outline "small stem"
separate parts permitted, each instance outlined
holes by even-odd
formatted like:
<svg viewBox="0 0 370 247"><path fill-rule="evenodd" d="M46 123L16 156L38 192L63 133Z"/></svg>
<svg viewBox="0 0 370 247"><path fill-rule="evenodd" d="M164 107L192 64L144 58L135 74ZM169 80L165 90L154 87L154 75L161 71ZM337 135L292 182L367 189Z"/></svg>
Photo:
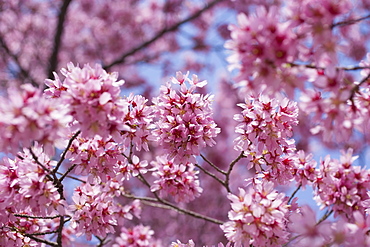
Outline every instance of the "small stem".
<svg viewBox="0 0 370 247"><path fill-rule="evenodd" d="M224 222L195 212L193 211L181 208L163 199L159 198L157 194L154 191L153 193L156 197L157 198L145 197L139 197L132 195L124 194L124 196L128 198L151 202L147 204L149 205L167 209L172 209L181 213L192 216L196 218L202 219L212 223L218 224L220 225L224 223ZM161 204L156 204L156 203L160 203ZM165 205L165 207L162 206Z"/></svg>
<svg viewBox="0 0 370 247"><path fill-rule="evenodd" d="M32 148L29 148L29 150L35 162L44 170L50 174L47 174L46 176L50 181L54 181L55 180L55 176L51 177L50 175L52 172L52 171L43 165L38 159L38 158L33 151Z"/></svg>
<svg viewBox="0 0 370 247"><path fill-rule="evenodd" d="M14 214L14 216L19 217L25 218L38 219L54 219L60 217L60 215L52 216L35 216L20 214Z"/></svg>
<svg viewBox="0 0 370 247"><path fill-rule="evenodd" d="M58 170L60 167L62 163L65 159L65 157L71 146L73 141L74 141L81 132L82 131L77 131L72 137L69 141L67 145L67 146L63 152L61 156L61 158L58 162L56 166L53 170L52 172L55 174Z"/></svg>
<svg viewBox="0 0 370 247"><path fill-rule="evenodd" d="M46 244L52 246L59 247L63 245L58 245L58 243L52 242L44 239L38 238L36 237L31 234L27 234L21 233L25 236L28 237L33 240L37 242Z"/></svg>
<svg viewBox="0 0 370 247"><path fill-rule="evenodd" d="M370 18L370 14L369 13L368 15L361 17L357 19L348 20L342 21L335 23L332 24L331 28L333 28L339 26L349 25L354 24L363 20L368 19Z"/></svg>
<svg viewBox="0 0 370 247"><path fill-rule="evenodd" d="M67 171L59 178L59 182L62 182L63 181L65 177L67 177L70 172L78 165L76 164L74 164L70 167L69 167ZM81 181L85 183L86 183L86 182L77 178L76 179L76 180Z"/></svg>
<svg viewBox="0 0 370 247"><path fill-rule="evenodd" d="M155 192L152 192L156 198L150 199L151 200L154 202L158 202L163 204L181 213L186 214L192 216L196 218L202 219L216 224L223 224L223 222L219 220L200 214L196 212L178 207L175 205L163 199L158 196L157 192L153 191ZM138 178L150 189L151 186L150 185L148 181L139 173ZM140 198L135 198L138 199Z"/></svg>
<svg viewBox="0 0 370 247"><path fill-rule="evenodd" d="M320 220L315 224L318 225L322 222L326 220L333 212L333 210L327 210Z"/></svg>
<svg viewBox="0 0 370 247"><path fill-rule="evenodd" d="M213 178L224 186L226 187L225 184L225 182L220 179L214 174L208 171L201 166L197 164L194 165L197 167L204 172L204 173Z"/></svg>
<svg viewBox="0 0 370 247"><path fill-rule="evenodd" d="M295 195L300 189L302 185L302 183L299 184L299 185L294 191L290 197L288 201L288 204L290 204L292 199L293 199Z"/></svg>
<svg viewBox="0 0 370 247"><path fill-rule="evenodd" d="M76 177L70 175L66 175L65 177L78 181L84 183L85 183L87 182L83 180ZM56 173L59 175L65 175L63 173L59 172Z"/></svg>
<svg viewBox="0 0 370 247"><path fill-rule="evenodd" d="M200 155L203 159L205 161L211 166L219 172L225 175L227 174L227 172L221 169L214 164L204 156L201 154Z"/></svg>
<svg viewBox="0 0 370 247"><path fill-rule="evenodd" d="M229 168L226 174L225 185L228 192L231 192L229 185L230 177L231 172L236 163L242 158L244 157L244 152L241 152L237 158L230 163Z"/></svg>

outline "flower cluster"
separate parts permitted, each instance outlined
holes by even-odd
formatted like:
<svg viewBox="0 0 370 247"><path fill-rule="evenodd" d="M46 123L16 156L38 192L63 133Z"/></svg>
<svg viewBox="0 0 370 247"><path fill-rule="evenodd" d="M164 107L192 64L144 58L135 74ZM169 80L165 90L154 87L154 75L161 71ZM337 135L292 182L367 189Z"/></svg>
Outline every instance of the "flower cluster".
<svg viewBox="0 0 370 247"><path fill-rule="evenodd" d="M118 73L108 73L98 64L93 68L86 64L83 68L74 66L72 63L68 63L67 69L62 69L61 72L65 78L62 82L57 74L54 74L56 80L46 80L45 83L49 88L45 90L45 95L52 98L60 98L68 107L69 112L73 117L74 121L73 126L73 130L80 130L82 137L94 137L97 133L104 138L108 138L113 135L117 140L120 140L119 135L121 131L130 129L125 125L122 125L121 120L124 116L123 112L124 104L120 96L120 87L125 81L117 81Z"/></svg>
<svg viewBox="0 0 370 247"><path fill-rule="evenodd" d="M22 86L20 91L13 88L9 88L7 97L0 97L0 115L2 116L0 120L0 150L3 152L8 152L16 154L20 147L30 147L33 141L43 144L46 152L52 155L54 152L54 146L63 147L65 135L68 133L67 125L73 120L67 113L67 109L58 101L50 102L43 96L41 91L28 84Z"/></svg>
<svg viewBox="0 0 370 247"><path fill-rule="evenodd" d="M256 247L269 246L281 246L288 242L288 238L289 234L286 228L287 216L288 210L287 201L285 195L274 190L274 183L266 181L254 180L251 187L249 187L247 191L239 187L239 195L228 194L228 198L230 199L232 209L228 215L230 221L224 223L221 227L229 241L234 242L236 247L251 245Z"/></svg>
<svg viewBox="0 0 370 247"><path fill-rule="evenodd" d="M154 108L146 105L147 101L143 96L130 94L130 96L124 99L124 116L122 120L123 124L127 126L128 130L122 132L122 136L124 137L124 141L125 147L130 147L131 143L135 146L136 150L139 151L143 148L145 151L149 151L148 142L156 139L152 134L151 130L153 127L152 123L154 116L153 112Z"/></svg>
<svg viewBox="0 0 370 247"><path fill-rule="evenodd" d="M64 213L64 203L58 190L49 174L50 170L55 166L55 162L50 160L45 154L40 146L36 145L29 150L25 148L23 153L18 153L18 157L12 159L4 157L0 165L0 212L1 218L0 222L4 223L8 217L13 217L8 213L18 213L26 210L32 214L43 216L49 216L53 213ZM33 156L38 157L36 162Z"/></svg>
<svg viewBox="0 0 370 247"><path fill-rule="evenodd" d="M132 214L139 217L140 211L137 205L137 201L134 202L132 206L128 205L123 206L115 202L114 198L120 195L120 187L118 183L113 181L110 181L104 185L93 185L86 183L76 188L72 198L74 204L70 205L69 209L72 213L72 226L76 231L76 235L79 236L85 234L87 240L91 240L92 236L93 235L104 238L109 233L115 233L114 225L115 226L122 223L124 219L132 219Z"/></svg>
<svg viewBox="0 0 370 247"><path fill-rule="evenodd" d="M228 59L231 69L240 69L240 73L237 80L247 83L247 87L260 91L259 89L265 89L265 85L269 85L269 90L277 91L281 90L281 83L287 83L286 77L289 77L289 71L280 65L291 62L296 58L298 49L297 37L294 33L290 22L281 22L277 7L272 7L267 10L263 6L256 8L255 15L246 16L243 12L238 15L238 26L234 25L230 25L231 39L225 43L225 48L230 49L233 53ZM292 87L296 86L297 81L293 83Z"/></svg>
<svg viewBox="0 0 370 247"><path fill-rule="evenodd" d="M164 156L159 156L156 160L151 162L153 174L154 177L158 178L151 187L151 191L159 191L161 196L169 195L173 196L176 202L188 202L193 200L200 195L203 189L200 186L199 181L197 176L198 172L194 170L194 165L191 163L179 164L175 164L173 160L168 160L168 157Z"/></svg>
<svg viewBox="0 0 370 247"><path fill-rule="evenodd" d="M84 138L76 138L72 143L69 149L66 157L72 162L75 167L74 172L80 175L88 175L88 181L92 183L95 181L99 183L101 181L105 182L108 177L116 177L117 174L127 167L127 160L121 153L123 148L111 139L105 141L101 136L97 135L95 137L90 139Z"/></svg>
<svg viewBox="0 0 370 247"><path fill-rule="evenodd" d="M201 150L207 146L212 146L216 143L213 139L221 130L217 128L212 116L211 102L213 97L209 95L202 95L194 91L206 85L207 81L198 81L197 76L193 75L192 79L188 78L188 73L184 75L178 71L176 78L171 79L172 84L179 85L181 90L176 90L172 88L170 83L161 87L160 96L153 99L154 106L156 110L157 121L155 122L156 128L153 133L157 137L159 142L165 150L169 152L170 158L174 158L176 162L195 162L194 155L199 155ZM189 82L190 88L185 84Z"/></svg>
<svg viewBox="0 0 370 247"><path fill-rule="evenodd" d="M354 220L354 211L358 211L363 214L365 212L365 208L361 203L369 198L368 191L370 187L370 175L369 171L358 166L353 166L352 163L358 157L353 157L352 154L353 150L349 149L347 153L343 153L340 160L332 159L328 156L321 162L319 173L314 184L316 194L315 198L322 207L331 207L337 217L339 215L346 218L350 222Z"/></svg>
<svg viewBox="0 0 370 247"><path fill-rule="evenodd" d="M122 227L120 236L115 239L115 244L113 244L113 247L157 247L164 246L160 243L161 242L154 239L153 240L154 231L149 228L151 227L148 226L138 225L131 228Z"/></svg>
<svg viewBox="0 0 370 247"><path fill-rule="evenodd" d="M239 135L234 141L234 148L239 151L243 151L249 162L248 168L254 167L256 171L265 173L265 178L278 179L281 183L292 179L292 171L295 165L285 156L292 153L295 149L294 140L288 138L292 136L292 127L297 124L298 109L296 103L292 102L285 98L280 102L276 99L271 99L266 96L261 95L258 97L252 97L244 104L237 104L243 108L243 113L234 115L234 120L239 122L234 131Z"/></svg>

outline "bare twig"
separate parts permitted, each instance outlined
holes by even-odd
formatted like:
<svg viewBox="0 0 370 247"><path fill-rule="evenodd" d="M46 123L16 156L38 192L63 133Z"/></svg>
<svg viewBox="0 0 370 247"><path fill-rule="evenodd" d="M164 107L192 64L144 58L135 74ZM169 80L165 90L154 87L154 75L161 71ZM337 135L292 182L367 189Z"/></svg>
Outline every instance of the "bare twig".
<svg viewBox="0 0 370 247"><path fill-rule="evenodd" d="M231 192L229 185L230 177L231 172L236 163L242 158L245 157L244 154L244 152L241 152L237 158L230 163L229 168L226 174L225 185L226 188L228 192Z"/></svg>
<svg viewBox="0 0 370 247"><path fill-rule="evenodd" d="M68 175L77 165L78 164L74 164L70 167L69 167L67 171L59 178L59 182L61 182L66 178L64 177L68 177ZM70 177L73 178L76 180L80 181L84 183L85 183L87 182L74 177Z"/></svg>
<svg viewBox="0 0 370 247"><path fill-rule="evenodd" d="M336 69L337 70L353 71L356 70L370 69L370 66L337 66ZM304 64L290 63L285 64L292 67L301 67L308 68L312 69L325 70L325 67L315 66L317 65L311 64Z"/></svg>
<svg viewBox="0 0 370 247"><path fill-rule="evenodd" d="M225 183L214 174L205 169L201 166L197 164L194 165L197 167L201 170L206 174L214 179L220 183L224 186L225 186Z"/></svg>
<svg viewBox="0 0 370 247"><path fill-rule="evenodd" d="M203 155L201 153L200 155L204 161L208 163L208 164L219 172L225 175L227 174L227 172L221 169L214 164Z"/></svg>
<svg viewBox="0 0 370 247"><path fill-rule="evenodd" d="M320 220L315 224L318 225L327 219L333 212L333 210L327 210Z"/></svg>
<svg viewBox="0 0 370 247"><path fill-rule="evenodd" d="M224 222L198 213L193 211L182 208L179 207L163 199L158 196L157 192L153 191L155 192L152 192L155 197L156 198L146 198L144 199L149 200L152 202L156 202L161 203L165 205L174 210L184 214L189 215L196 218L202 219L208 221L212 223L218 224L220 225L224 223ZM138 177L148 188L150 188L150 184L149 183L142 175L143 174L139 174ZM131 196L131 198L139 199L139 200L144 198L140 197Z"/></svg>
<svg viewBox="0 0 370 247"><path fill-rule="evenodd" d="M72 136L67 145L67 146L63 152L60 159L57 164L55 168L54 168L52 172L55 174L58 170L60 167L62 163L65 159L65 157L71 146L73 141L74 141L81 132L79 131L77 132Z"/></svg>
<svg viewBox="0 0 370 247"><path fill-rule="evenodd" d="M35 216L20 214L14 214L14 216L24 218L39 219L54 219L60 217L60 215L52 216Z"/></svg>
<svg viewBox="0 0 370 247"><path fill-rule="evenodd" d="M299 185L294 191L288 200L288 204L290 204L292 199L293 199L296 194L300 189L302 185L302 183L299 184Z"/></svg>
<svg viewBox="0 0 370 247"><path fill-rule="evenodd" d="M57 69L58 63L58 56L61 44L62 35L63 35L65 19L66 17L68 8L72 0L64 0L62 6L61 6L58 18L58 23L56 28L56 32L54 38L54 40L53 49L49 59L49 65L47 73L48 74L48 78L52 78L53 76L53 72Z"/></svg>
<svg viewBox="0 0 370 247"><path fill-rule="evenodd" d="M103 68L107 70L108 69L115 65L120 64L125 62L126 58L133 55L139 51L147 47L153 43L166 34L173 31L177 30L180 26L197 18L203 14L203 12L204 12L210 9L218 3L223 1L225 0L213 0L204 7L188 17L181 21L169 27L164 28L155 35L155 36L148 40L140 44L134 48L127 52L121 55L120 57L109 64L103 66Z"/></svg>
<svg viewBox="0 0 370 247"><path fill-rule="evenodd" d="M361 17L357 19L354 19L346 20L335 23L332 24L331 28L338 27L338 26L351 25L364 20L370 18L370 14L367 15L362 17Z"/></svg>

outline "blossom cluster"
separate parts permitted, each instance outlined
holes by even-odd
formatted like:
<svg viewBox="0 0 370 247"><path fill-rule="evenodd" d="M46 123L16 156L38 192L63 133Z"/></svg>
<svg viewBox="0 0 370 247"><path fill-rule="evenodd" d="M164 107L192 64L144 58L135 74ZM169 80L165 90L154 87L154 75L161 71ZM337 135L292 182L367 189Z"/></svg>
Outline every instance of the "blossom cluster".
<svg viewBox="0 0 370 247"><path fill-rule="evenodd" d="M149 228L151 227L148 226L138 225L131 228L122 227L120 236L115 239L115 244L113 244L113 247L159 247L164 245L161 245L160 241L156 240L152 237L154 235L154 231Z"/></svg>
<svg viewBox="0 0 370 247"><path fill-rule="evenodd" d="M174 163L173 159L168 161L168 157L164 156L159 156L156 160L151 162L153 174L153 176L157 178L153 183L151 187L151 191L159 191L161 196L171 195L176 202L188 202L193 200L200 195L203 190L200 186L200 184L197 176L198 172L194 170L194 164L190 163L178 164Z"/></svg>
<svg viewBox="0 0 370 247"><path fill-rule="evenodd" d="M133 205L127 205L123 206L114 199L121 194L121 191L119 183L114 181L109 181L108 183L100 185L91 185L88 183L82 185L76 188L72 198L73 204L69 206L69 210L72 214L72 228L74 228L77 236L85 235L87 240L91 240L93 234L94 235L105 239L108 233L114 233L115 231L114 227L121 223L122 225L124 219L133 219L133 213L136 217L140 217L140 208L137 203L139 201L134 201Z"/></svg>
<svg viewBox="0 0 370 247"><path fill-rule="evenodd" d="M258 172L264 173L265 177L275 180L281 183L290 181L293 177L292 173L294 166L287 157L295 151L294 139L289 139L292 135L292 127L297 124L298 110L296 103L285 98L279 102L276 98L272 99L265 95L260 95L257 97L252 97L246 100L246 104L237 104L244 109L241 114L236 114L233 119L240 123L236 126L235 131L238 135L234 142L234 148L239 151L242 151L249 161L248 168L254 168Z"/></svg>
<svg viewBox="0 0 370 247"><path fill-rule="evenodd" d="M120 96L120 86L124 84L123 80L117 81L118 73L107 73L99 64L93 68L87 65L82 68L69 63L66 69L62 69L61 72L65 78L63 82L56 73L54 73L55 79L53 80L49 79L44 82L49 88L45 90L45 95L51 98L60 98L64 104L68 107L69 114L73 117L72 130L81 130L81 137L94 137L97 133L104 138L108 138L114 135L118 142L120 131L129 130L128 126L122 125L121 120L124 115L123 111L124 107L123 102Z"/></svg>
<svg viewBox="0 0 370 247"><path fill-rule="evenodd" d="M369 171L358 166L354 166L353 163L357 157L352 157L353 150L349 149L347 153L343 153L340 160L332 159L328 156L321 162L319 171L316 179L314 183L315 193L315 197L319 205L323 207L330 207L335 212L335 216L341 216L345 218L350 222L354 222L354 212L357 211L364 215L366 207L361 204L365 201L369 199L368 191L370 186L370 175Z"/></svg>
<svg viewBox="0 0 370 247"><path fill-rule="evenodd" d="M196 75L191 78L188 77L188 73L184 75L179 71L176 76L171 79L171 82L161 87L159 96L153 99L154 106L156 110L155 114L157 119L155 123L156 128L153 132L161 146L169 153L169 157L180 163L185 162L195 162L194 155L200 155L200 151L207 146L213 146L215 143L214 139L221 130L217 128L212 116L211 102L213 97L210 95L203 95L195 92L196 89L204 87L207 83L206 81L199 81ZM180 86L179 90L172 88L172 84ZM191 86L187 87L187 82Z"/></svg>
<svg viewBox="0 0 370 247"><path fill-rule="evenodd" d="M232 51L232 55L228 59L230 65L230 69L239 69L239 73L237 80L240 84L257 92L265 89L268 84L268 90L277 91L281 90L280 84L283 83L292 88L296 86L302 87L300 80L291 80L293 70L283 67L282 64L292 62L296 59L299 49L298 37L293 31L293 26L291 22L287 21L283 22L279 18L278 8L274 7L267 9L261 6L256 9L255 15L247 15L243 13L238 14L238 25L229 25L231 39L225 43L225 48Z"/></svg>
<svg viewBox="0 0 370 247"><path fill-rule="evenodd" d="M54 146L61 148L64 144L65 137L68 132L67 126L72 120L67 111L63 106L60 101L51 102L42 95L42 91L29 84L21 86L20 90L13 88L9 88L7 97L0 97L0 115L2 116L0 120L0 151L15 154L20 150L20 147L30 147L34 141L44 145L45 151L50 154L54 154Z"/></svg>
<svg viewBox="0 0 370 247"><path fill-rule="evenodd" d="M228 215L230 221L224 223L221 227L229 241L234 242L236 247L251 245L258 247L267 246L281 246L288 242L289 233L286 228L286 226L288 211L287 199L283 193L278 193L274 188L274 183L267 181L263 181L255 180L252 187L251 185L247 191L239 187L239 195L229 194L228 197L230 199L232 209Z"/></svg>

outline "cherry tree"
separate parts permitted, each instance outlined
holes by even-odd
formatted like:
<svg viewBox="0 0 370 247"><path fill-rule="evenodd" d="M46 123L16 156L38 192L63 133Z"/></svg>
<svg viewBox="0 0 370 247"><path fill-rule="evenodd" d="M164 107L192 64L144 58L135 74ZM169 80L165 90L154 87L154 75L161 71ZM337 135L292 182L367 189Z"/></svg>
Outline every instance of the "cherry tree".
<svg viewBox="0 0 370 247"><path fill-rule="evenodd" d="M2 53L0 76L1 83L0 112L0 246L165 246L178 247L211 246L225 247L262 246L370 246L370 171L366 168L370 125L370 64L369 39L370 3L366 0L308 0L298 1L210 0L206 1L154 0L101 1L97 0L9 0L0 2L0 49ZM300 191L313 190L312 199L318 207L307 204Z"/></svg>

